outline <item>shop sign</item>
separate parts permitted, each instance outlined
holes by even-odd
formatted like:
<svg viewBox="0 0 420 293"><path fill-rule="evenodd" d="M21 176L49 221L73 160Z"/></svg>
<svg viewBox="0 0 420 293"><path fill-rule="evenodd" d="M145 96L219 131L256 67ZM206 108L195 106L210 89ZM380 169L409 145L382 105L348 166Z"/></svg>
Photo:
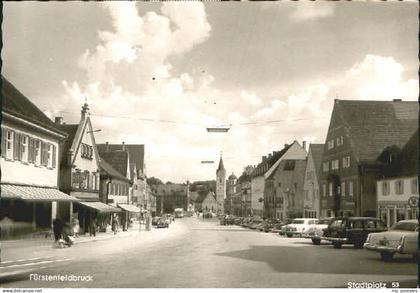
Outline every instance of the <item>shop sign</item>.
<svg viewBox="0 0 420 293"><path fill-rule="evenodd" d="M408 201L409 206L414 208L417 207L418 207L418 200L419 200L417 196L413 196L409 198Z"/></svg>

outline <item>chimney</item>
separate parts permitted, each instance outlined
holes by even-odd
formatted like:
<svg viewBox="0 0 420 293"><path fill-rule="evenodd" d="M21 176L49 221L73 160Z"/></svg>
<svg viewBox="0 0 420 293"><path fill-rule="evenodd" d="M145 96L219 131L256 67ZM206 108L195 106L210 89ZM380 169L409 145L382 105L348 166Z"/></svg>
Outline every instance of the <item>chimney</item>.
<svg viewBox="0 0 420 293"><path fill-rule="evenodd" d="M263 156L262 159L263 162L265 162L267 158L266 156Z"/></svg>
<svg viewBox="0 0 420 293"><path fill-rule="evenodd" d="M63 123L63 117L55 117L55 124L60 125L64 124Z"/></svg>
<svg viewBox="0 0 420 293"><path fill-rule="evenodd" d="M403 100L401 99L393 99L393 102L401 102Z"/></svg>
<svg viewBox="0 0 420 293"><path fill-rule="evenodd" d="M106 151L109 151L109 142L106 142Z"/></svg>
<svg viewBox="0 0 420 293"><path fill-rule="evenodd" d="M122 150L125 150L125 142L123 140L122 145Z"/></svg>
<svg viewBox="0 0 420 293"><path fill-rule="evenodd" d="M303 141L302 144L303 149L307 150L306 149L306 141Z"/></svg>
<svg viewBox="0 0 420 293"><path fill-rule="evenodd" d="M289 145L288 144L284 144L284 148L287 148Z"/></svg>
<svg viewBox="0 0 420 293"><path fill-rule="evenodd" d="M272 156L271 152L269 155L268 153L268 158L271 158Z"/></svg>

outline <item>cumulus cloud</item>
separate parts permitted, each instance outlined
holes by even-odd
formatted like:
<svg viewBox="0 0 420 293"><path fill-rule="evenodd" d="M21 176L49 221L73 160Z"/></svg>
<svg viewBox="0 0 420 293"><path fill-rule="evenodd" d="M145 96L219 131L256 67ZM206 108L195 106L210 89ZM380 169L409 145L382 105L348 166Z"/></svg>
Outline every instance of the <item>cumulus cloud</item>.
<svg viewBox="0 0 420 293"><path fill-rule="evenodd" d="M343 84L343 89L345 93L352 93L356 99L375 100L390 99L400 98L404 100L417 100L418 96L418 80L411 79L409 80L402 80L404 67L393 58L374 55L369 54L361 61L353 65L345 74L345 84Z"/></svg>
<svg viewBox="0 0 420 293"><path fill-rule="evenodd" d="M67 94L60 101L60 106L70 113L65 114L66 123L76 123L80 117L80 107L87 97L91 110L94 127L103 130L96 134L98 142L111 142L142 143L146 144L146 163L149 176L158 176L164 180L179 181L214 178L216 165L201 165L202 160L217 160L223 150L226 169L239 174L245 165L258 163L262 155L281 149L284 143L290 143L293 139L322 142L327 129L333 103L332 93L344 93L354 99L388 99L398 93L413 98L418 92L416 81L403 79L404 68L393 58L369 55L357 62L337 79L313 84L301 84L300 88L270 99L245 87L232 90L228 92L215 88L213 81L217 78L210 73L195 75L191 72L173 73L170 57L184 55L209 38L211 31L203 4L198 2L188 3L163 3L160 12L150 12L140 15L134 2L105 2L104 7L111 17L112 29L98 32L98 45L92 50L88 50L79 58L79 65L87 74L87 80L78 82L62 81ZM305 14L299 7L294 11L296 20L332 16L333 10L327 5L314 7L305 5ZM211 134L206 132L206 126L233 124L228 134ZM270 120L280 120L280 123L270 123ZM58 113L47 113L54 116Z"/></svg>
<svg viewBox="0 0 420 293"><path fill-rule="evenodd" d="M259 134L270 137L271 141L275 140L282 141L297 139L305 140L310 142L323 143L327 132L330 116L332 112L334 98L357 100L391 100L397 98L405 100L417 100L419 95L418 80L411 79L407 80L403 79L404 67L393 58L375 55L366 55L362 60L358 61L346 71L340 77L317 84L301 84L300 89L285 96L273 98L268 104L258 109L250 118L254 121L278 121L276 131L270 133L259 129ZM259 138L261 145L266 143L263 138Z"/></svg>

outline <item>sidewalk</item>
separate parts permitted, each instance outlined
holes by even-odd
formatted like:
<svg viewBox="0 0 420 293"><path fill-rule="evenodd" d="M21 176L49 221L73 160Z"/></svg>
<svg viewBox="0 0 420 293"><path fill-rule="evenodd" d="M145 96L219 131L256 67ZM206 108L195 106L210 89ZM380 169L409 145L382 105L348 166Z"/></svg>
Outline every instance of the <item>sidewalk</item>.
<svg viewBox="0 0 420 293"><path fill-rule="evenodd" d="M53 238L33 238L29 239L8 240L0 242L1 254L0 262L29 258L36 256L45 256L54 252L57 248L54 242ZM87 233L78 237L76 237L74 245L89 242L105 240L113 238L118 238L138 235L141 233L148 233L151 231L146 231L143 224L140 232L138 224L134 224L126 231L119 230L118 234L114 234L113 231L101 232L97 232L95 237L91 236Z"/></svg>

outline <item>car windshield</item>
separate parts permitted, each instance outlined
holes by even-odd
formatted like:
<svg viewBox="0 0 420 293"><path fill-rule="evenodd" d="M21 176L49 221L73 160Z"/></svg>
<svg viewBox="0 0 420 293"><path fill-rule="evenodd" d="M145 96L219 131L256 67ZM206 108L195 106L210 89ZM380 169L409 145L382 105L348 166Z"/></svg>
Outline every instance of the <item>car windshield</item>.
<svg viewBox="0 0 420 293"><path fill-rule="evenodd" d="M292 224L304 224L304 220L293 220Z"/></svg>
<svg viewBox="0 0 420 293"><path fill-rule="evenodd" d="M418 227L418 223L408 222L399 222L390 228L390 230L413 231L417 231L416 230Z"/></svg>

